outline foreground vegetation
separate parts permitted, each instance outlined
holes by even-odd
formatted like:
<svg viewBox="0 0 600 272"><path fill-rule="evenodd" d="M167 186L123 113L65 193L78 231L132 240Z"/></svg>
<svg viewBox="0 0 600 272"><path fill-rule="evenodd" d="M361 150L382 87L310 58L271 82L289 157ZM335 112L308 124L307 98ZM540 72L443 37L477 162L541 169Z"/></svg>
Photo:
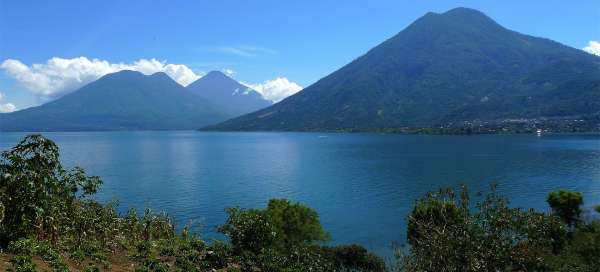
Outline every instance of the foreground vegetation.
<svg viewBox="0 0 600 272"><path fill-rule="evenodd" d="M550 194L547 200L553 212L548 213L512 208L506 199L499 196L493 187L489 194L472 197L465 187L457 191L447 189L426 195L417 201L408 219L407 244L397 249L397 260L386 267L382 259L358 245L326 246L329 235L322 227L315 211L301 204L282 199L272 199L264 209L231 208L227 210L228 218L217 230L228 237L227 241L204 241L186 225L178 233L170 216L148 210L140 214L134 209L121 216L113 203L101 204L90 198L102 184L100 178L87 176L82 168L66 169L61 166L57 145L38 134L27 137L11 150L2 153L0 165L0 259L10 263L0 268L15 271L231 271L552 271L600 271L600 224L582 210L583 200L581 194L562 190Z"/></svg>
<svg viewBox="0 0 600 272"><path fill-rule="evenodd" d="M580 193L561 190L549 194L547 201L553 211L549 214L530 210L524 210L510 207L508 201L497 194L493 186L491 192L485 196L478 195L479 200L473 206L467 188L462 188L459 192L449 189L429 194L419 200L408 218L408 247L398 251L397 271L600 271L600 222L590 219L584 220L582 207L583 199ZM600 213L600 207L595 209Z"/></svg>
<svg viewBox="0 0 600 272"><path fill-rule="evenodd" d="M165 215L147 210L141 215L134 208L124 215L119 215L114 203L102 204L88 198L98 190L102 182L98 177L88 177L82 168L64 169L60 163L58 147L51 141L38 135L27 137L12 149L3 153L0 165L0 248L8 254L13 271L34 271L39 268L57 271L79 270L88 271L111 270L160 271L325 271L383 271L385 267L382 259L370 253L361 246L354 245L330 247L323 244L330 238L321 225L317 213L308 207L281 199L272 199L264 209L251 209L231 208L227 210L228 219L218 230L230 239L208 243L189 231L188 225L178 234L172 219Z"/></svg>

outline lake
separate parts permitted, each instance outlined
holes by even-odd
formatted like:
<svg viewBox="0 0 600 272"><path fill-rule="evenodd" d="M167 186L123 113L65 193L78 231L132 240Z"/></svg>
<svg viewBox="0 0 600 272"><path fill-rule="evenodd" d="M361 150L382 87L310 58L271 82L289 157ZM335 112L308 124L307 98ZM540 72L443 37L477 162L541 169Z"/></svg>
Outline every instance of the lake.
<svg viewBox="0 0 600 272"><path fill-rule="evenodd" d="M317 210L324 226L331 234L333 243L359 243L384 256L390 256L392 242L404 242L406 229L405 219L416 199L425 193L442 187L466 184L471 191L488 190L491 182L497 182L501 193L510 198L514 206L547 210L545 199L549 192L561 188L582 191L587 208L600 203L600 135L497 135L451 136L360 134L299 133L229 133L185 131L148 131L144 132L71 132L43 133L49 138L57 142L61 149L61 160L68 166L83 166L89 174L101 176L105 183L96 197L103 201L118 199L122 213L131 207L142 209L146 207L165 212L175 217L179 226L192 222L205 238L219 237L214 228L225 221L224 208L235 206L248 208L265 206L269 198L286 198L304 203ZM5 150L15 145L26 133L4 133L0 134L0 149Z"/></svg>

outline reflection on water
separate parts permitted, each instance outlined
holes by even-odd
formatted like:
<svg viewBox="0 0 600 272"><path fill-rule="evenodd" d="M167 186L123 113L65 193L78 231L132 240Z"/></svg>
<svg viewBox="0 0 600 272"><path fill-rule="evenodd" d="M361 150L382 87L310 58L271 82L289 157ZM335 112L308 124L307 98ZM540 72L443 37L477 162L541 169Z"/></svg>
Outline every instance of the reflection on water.
<svg viewBox="0 0 600 272"><path fill-rule="evenodd" d="M325 226L331 233L335 243L360 243L386 256L392 241L403 241L405 233L405 219L416 197L440 187L467 184L472 191L487 190L491 182L498 182L500 191L511 198L513 205L545 209L545 198L548 192L562 187L583 192L588 206L600 202L600 136L588 135L536 136L532 135L442 136L356 134L270 133L205 133L186 131L182 132L69 132L44 134L60 145L63 162L69 166L80 165L91 174L102 176L105 183L97 198L104 200L118 199L123 212L130 207L164 210L175 217L180 225L193 221L205 236L214 236L214 227L225 220L224 208L232 206L261 207L271 198L279 197L304 202L318 211ZM17 143L24 133L1 133L0 146L3 150Z"/></svg>

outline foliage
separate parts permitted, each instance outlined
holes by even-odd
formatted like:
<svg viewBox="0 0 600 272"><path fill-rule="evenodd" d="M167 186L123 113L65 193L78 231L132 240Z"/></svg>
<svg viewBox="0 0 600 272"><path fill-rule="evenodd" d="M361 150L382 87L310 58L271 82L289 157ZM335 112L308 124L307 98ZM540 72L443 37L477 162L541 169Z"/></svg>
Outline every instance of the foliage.
<svg viewBox="0 0 600 272"><path fill-rule="evenodd" d="M246 251L256 254L260 253L260 250L266 248L275 248L281 251L285 251L296 247L312 245L316 241L325 241L329 238L328 234L324 231L320 223L317 213L313 210L299 203L293 203L284 199L271 199L266 209L250 209L246 210L238 208L233 208L227 209L228 219L226 223L219 227L219 231L228 236L231 241L235 251L239 253Z"/></svg>
<svg viewBox="0 0 600 272"><path fill-rule="evenodd" d="M16 255L10 260L15 266L15 270L26 270L33 268L35 271L35 264L32 260L32 256L39 256L43 260L49 264L53 271L69 271L69 270L62 256L46 242L42 242L32 239L21 238L19 240L11 242L8 250Z"/></svg>
<svg viewBox="0 0 600 272"><path fill-rule="evenodd" d="M546 261L551 264L554 271L596 271L600 266L600 225L596 222L592 222L574 230L563 249L555 255L547 256Z"/></svg>
<svg viewBox="0 0 600 272"><path fill-rule="evenodd" d="M323 250L326 256L333 261L333 266L339 268L340 270L357 271L385 271L385 264L381 258L369 252L364 247L354 244L353 245L333 247L324 247Z"/></svg>
<svg viewBox="0 0 600 272"><path fill-rule="evenodd" d="M313 210L299 203L293 203L284 199L271 199L265 209L249 209L231 208L227 210L228 216L227 222L219 227L219 231L228 236L231 242L234 255L239 257L242 270L258 267L267 271L336 271L344 269L354 269L351 271L383 271L385 267L381 258L367 252L367 250L357 245L346 247L322 247L317 243L328 240L329 236L322 228L317 213Z"/></svg>
<svg viewBox="0 0 600 272"><path fill-rule="evenodd" d="M410 249L399 250L398 270L405 271L478 271L535 270L544 269L546 265L540 260L555 247L560 247L561 240L567 230L557 218L532 211L527 211L509 207L507 200L498 196L493 186L491 192L472 207L466 187L456 194L452 189L442 190L436 193L430 193L418 201L415 208L408 218L409 223L408 236Z"/></svg>
<svg viewBox="0 0 600 272"><path fill-rule="evenodd" d="M463 211L469 207L458 207L455 198L453 191L448 190L437 195L431 194L428 197L420 199L415 206L408 220L407 240L412 246L417 247L420 241L426 239L430 232L435 229L443 229L463 223L465 219ZM468 205L468 199L464 199L460 204L464 205Z"/></svg>
<svg viewBox="0 0 600 272"><path fill-rule="evenodd" d="M69 221L71 217L71 206L77 198L83 198L95 192L101 183L99 177L87 177L81 168L66 170L62 167L59 160L58 147L51 141L39 135L31 135L26 137L19 144L9 151L3 152L1 156L0 167L0 201L3 205L4 218L0 227L0 246L4 247L18 238L34 235L41 239L49 238L54 244L59 238L59 229L63 222Z"/></svg>
<svg viewBox="0 0 600 272"><path fill-rule="evenodd" d="M82 168L65 170L60 163L58 148L53 142L39 135L32 135L27 137L15 147L2 155L0 193L0 202L5 210L5 217L0 223L1 247L11 254L12 269L16 271L36 271L39 260L55 271L66 271L70 268L81 271L111 270L115 265L138 271L211 271L221 269L226 271L337 271L348 268L352 271L382 271L381 259L359 246L326 248L317 243L327 240L328 236L320 224L317 213L304 205L280 199L271 200L266 209L248 209L232 208L227 210L229 216L226 223L218 229L230 237L230 242L216 241L207 244L195 234L191 234L187 225L179 235L171 217L164 213L156 213L149 209L140 214L133 208L124 215L119 215L116 202L102 204L89 198L101 184L100 178L86 176ZM67 260L76 268L66 267Z"/></svg>
<svg viewBox="0 0 600 272"><path fill-rule="evenodd" d="M573 192L562 189L558 191L552 192L548 195L547 201L550 206L555 214L561 218L567 225L571 226L575 226L580 220L581 212L581 205L583 205L583 198L580 192Z"/></svg>
<svg viewBox="0 0 600 272"><path fill-rule="evenodd" d="M273 226L276 234L277 239L275 240L276 246L282 249L292 248L296 246L306 246L319 241L325 241L329 239L329 235L322 227L317 213L313 210L299 203L292 203L288 200L284 199L271 199L267 207L264 211L266 217Z"/></svg>
<svg viewBox="0 0 600 272"><path fill-rule="evenodd" d="M273 225L268 220L264 213L255 209L245 210L238 208L229 208L227 210L228 218L225 224L220 226L218 230L229 237L233 246L234 252L241 254L248 252L258 254L263 249L272 246L276 238L276 233Z"/></svg>
<svg viewBox="0 0 600 272"><path fill-rule="evenodd" d="M25 255L15 255L10 261L12 265L15 272L33 272L37 271L37 265L33 262L32 257L33 256Z"/></svg>
<svg viewBox="0 0 600 272"><path fill-rule="evenodd" d="M83 271L112 270L115 266L144 271L385 271L386 267L382 259L358 245L342 245L333 247L322 245L329 237L322 227L317 213L309 207L282 199L272 199L264 209L231 208L227 210L228 218L218 230L229 237L228 241L205 242L195 234L190 234L188 225L178 234L171 217L164 213L156 213L149 209L140 214L134 208L121 216L117 211L117 203L101 204L89 198L101 183L99 178L86 176L82 169L65 170L59 162L57 145L38 135L27 137L13 149L3 153L1 164L0 202L4 212L4 219L0 221L1 248L10 254L12 271L36 271L40 262L54 271L65 271L72 269ZM396 271L595 271L600 264L600 221L581 219L583 199L579 193L562 190L549 194L548 202L554 211L550 214L515 208L493 188L487 195L478 195L474 204L466 188L456 192L450 188L427 194L418 201L408 218L407 247L399 250Z"/></svg>
<svg viewBox="0 0 600 272"><path fill-rule="evenodd" d="M553 210L553 214L549 214L509 207L508 201L497 194L493 185L492 191L472 206L466 187L456 194L451 188L434 193L430 193L418 200L408 219L408 247L399 249L397 263L395 270L400 271L596 271L600 264L600 222L593 219L586 222L580 218L582 199L581 194L562 190L550 193L548 198Z"/></svg>

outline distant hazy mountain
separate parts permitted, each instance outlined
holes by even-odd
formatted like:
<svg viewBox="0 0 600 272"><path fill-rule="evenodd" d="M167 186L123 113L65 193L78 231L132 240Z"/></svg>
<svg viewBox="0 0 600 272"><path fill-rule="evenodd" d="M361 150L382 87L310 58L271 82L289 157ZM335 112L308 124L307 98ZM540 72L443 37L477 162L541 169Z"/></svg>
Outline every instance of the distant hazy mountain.
<svg viewBox="0 0 600 272"><path fill-rule="evenodd" d="M255 111L272 105L271 102L263 98L261 94L250 88L241 84L222 73L218 71L213 71L187 86L187 89L212 103L222 110L226 113L232 116L237 116Z"/></svg>
<svg viewBox="0 0 600 272"><path fill-rule="evenodd" d="M229 130L321 130L354 129L363 130L402 127L424 127L470 120L497 120L505 118L524 118L582 116L600 113L600 58L550 40L521 34L504 28L479 11L465 8L457 8L442 14L429 13L417 20L401 32L340 69L298 93L268 108L230 120L206 129Z"/></svg>
<svg viewBox="0 0 600 272"><path fill-rule="evenodd" d="M191 93L164 73L158 73L148 76L132 71L123 71L107 75L85 86L74 92L47 104L10 113L0 114L0 131L54 131L77 130L109 130L188 129L197 128L199 124L209 125L233 116L224 113L204 99Z"/></svg>

